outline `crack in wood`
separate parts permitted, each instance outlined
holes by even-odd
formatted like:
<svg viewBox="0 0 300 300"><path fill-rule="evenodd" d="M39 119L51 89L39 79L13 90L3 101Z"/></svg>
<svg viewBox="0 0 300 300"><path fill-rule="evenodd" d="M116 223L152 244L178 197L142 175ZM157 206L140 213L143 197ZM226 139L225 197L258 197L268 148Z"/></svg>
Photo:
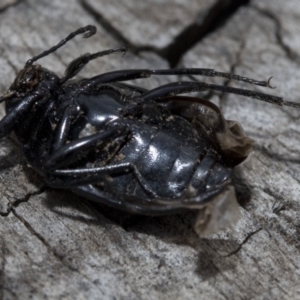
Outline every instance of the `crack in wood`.
<svg viewBox="0 0 300 300"><path fill-rule="evenodd" d="M160 51L161 56L169 61L171 67L175 67L178 63L183 55L195 45L201 41L204 37L210 34L215 31L229 21L232 17L238 10L242 6L248 5L250 2L250 0L219 0L208 12L206 17L202 23L198 24L197 21L191 24L184 29L175 38L172 43Z"/></svg>
<svg viewBox="0 0 300 300"><path fill-rule="evenodd" d="M0 14L4 13L8 9L11 7L15 6L25 1L26 0L10 0L12 1L7 1L9 2L3 5L0 5Z"/></svg>
<svg viewBox="0 0 300 300"><path fill-rule="evenodd" d="M242 248L249 240L250 238L262 230L264 228L260 228L248 234L247 236L236 249L225 255L221 255L224 257L229 257L234 255L238 253Z"/></svg>
<svg viewBox="0 0 300 300"><path fill-rule="evenodd" d="M80 0L79 3L85 11L95 18L96 21L108 32L121 43L128 47L131 52L135 53L136 47L136 46L132 44L129 40L124 37L121 32L116 29L106 18L85 1L84 0Z"/></svg>
<svg viewBox="0 0 300 300"><path fill-rule="evenodd" d="M278 45L282 48L286 55L290 60L299 64L300 64L300 56L291 48L285 43L282 37L282 25L280 19L273 13L264 9L262 9L256 6L252 6L257 12L266 17L274 22L275 28L275 35Z"/></svg>
<svg viewBox="0 0 300 300"><path fill-rule="evenodd" d="M85 1L84 0L80 0L80 3L83 9L93 16L98 23L115 38L127 46L132 53L137 54L143 51L150 51L155 53L168 61L171 67L176 67L183 55L206 36L215 31L226 23L238 10L242 6L248 5L251 0L220 0L216 2L208 12L206 17L202 23L197 22L197 20L182 30L173 40L170 44L165 47L160 49L151 45L147 45L137 46L132 44L129 40L125 38L123 34L112 25L108 20Z"/></svg>
<svg viewBox="0 0 300 300"><path fill-rule="evenodd" d="M29 201L31 197L38 195L39 195L45 192L47 188L47 186L43 185L41 188L33 192L27 193L23 198L15 200L14 202L10 202L8 205L7 211L5 212L0 211L0 216L5 217L6 217L11 213L13 209L17 208L21 203L24 203Z"/></svg>
<svg viewBox="0 0 300 300"><path fill-rule="evenodd" d="M234 74L236 69L241 63L241 58L243 51L245 47L245 39L243 39L240 44L240 46L238 51L236 54L236 58L234 63L230 66L230 70L229 73ZM223 93L219 96L220 100L219 107L222 112L224 108L224 105L228 97L228 93ZM233 80L229 79L225 81L223 85L225 86L229 86L230 82Z"/></svg>
<svg viewBox="0 0 300 300"><path fill-rule="evenodd" d="M240 194L245 198L245 187L254 192L255 198L246 209L250 213L246 215L254 222L260 222L260 227L265 225L269 228L274 236L272 240L266 234L267 228L263 227L264 231L256 237L252 238L261 228L249 234L249 223L241 225L238 230L242 237L242 241L228 235L226 240L221 239L217 244L218 248L214 246L213 240L207 243L208 250L204 247L202 242L195 241L193 235L187 234L188 227L183 231L182 238L176 235L176 240L165 234L156 233L160 230L165 231L175 224L179 226L177 217L167 223L155 221L159 225L153 225L151 218L146 225L136 226L134 219L127 219L122 215L119 219L113 215L114 211L104 212L104 217L121 226L126 230L134 233L127 233L116 226L112 226L105 220L103 226L108 226L109 230L98 227L86 233L86 239L82 239L80 235L76 235L77 226L81 229L81 222L86 222L85 231L98 222L78 218L78 222L74 222L70 226L65 219L67 230L74 231L74 236L65 235L67 240L63 245L57 245L55 241L61 236L61 232L54 222L49 229L54 231L49 233L40 227L44 224L34 224L45 217L47 206L43 206L35 211L36 215L32 219L28 215L34 212L28 209L20 212L20 207L16 209L19 204L26 201L26 195L17 201L16 206L12 206L11 218L2 219L3 227L3 236L7 244L6 261L0 261L0 269L5 262L5 277L0 272L0 287L4 280L4 290L0 291L0 300L2 292L3 298L21 298L32 286L31 277L25 273L27 268L32 266L30 256L23 265L16 264L18 254L27 250L21 240L33 236L32 243L42 246L46 253L46 260L49 256L49 264L41 265L37 263L34 267L37 271L34 279L38 287L45 283L45 285L53 284L53 289L50 293L46 290L35 290L35 292L42 292L49 297L58 295L63 284L69 284L63 295L68 296L67 291L74 297L72 291L75 274L82 273L91 283L94 276L98 276L95 286L108 291L108 297L120 297L121 293L128 297L134 293L141 297L149 295L149 291L159 296L182 295L192 299L200 293L202 298L221 298L247 297L245 298L284 296L288 291L289 298L293 299L299 290L295 284L297 281L299 266L298 260L300 227L298 223L297 200L297 189L293 189L291 193L286 193L285 205L288 211L281 213L280 218L271 213L278 213L281 207L268 202L263 202L268 195L261 196L261 192L268 193L278 200L277 190L273 189L274 185L273 176L282 176L284 184L289 185L289 183L296 185L290 177L284 177L289 173L294 178L299 173L297 165L300 161L296 159L292 160L286 158L293 153L293 157L297 158L297 150L285 150L281 144L276 141L271 144L271 137L275 138L279 135L289 139L297 145L297 135L289 137L286 132L281 132L281 127L276 130L268 130L278 133L271 135L263 125L261 130L250 134L264 140L263 146L256 144L257 154L241 167L242 173L237 175L238 182L241 186ZM283 36L284 24L279 22L276 26L266 16L251 12L255 25L261 26L260 20L267 19L268 23L272 27L272 41L278 51L277 41L283 42L282 48L285 41ZM13 18L14 9L10 9L9 14L9 19L5 19L3 13L1 16L4 23L7 22L13 32L21 32L22 28L18 30L18 22ZM34 45L34 41L24 35L19 37L16 33L16 37L27 42L19 46L22 53L30 56L28 45ZM36 25L33 21L28 23L21 11L23 5L16 9L16 19L29 26ZM70 8L71 4L68 4L67 11L62 10L67 6L59 7L60 11L66 15L72 12L72 21L63 19L63 22L76 22L78 17ZM24 286L18 287L9 279L16 275L26 279ZM149 46L132 47L134 51L152 51L158 54L160 49ZM84 298L87 288L82 285L76 286L75 296ZM49 274L56 277L57 282L47 277L46 282L38 275L45 272L45 268L49 268ZM26 10L32 20L38 22L38 12L44 11L46 7L42 7L39 11L34 9L34 13ZM277 51L282 58L290 63L288 48L285 52ZM71 219L73 210L78 206L71 207L62 212ZM18 228L25 228L23 236L12 235ZM290 126L296 126L297 117L287 113L291 118ZM231 53L243 54L241 49L236 51L229 44L228 48ZM191 240L195 245L192 252L185 244ZM76 3L76 10L83 14L79 16L84 18L85 12ZM232 72L238 65L238 60L235 56L236 62L230 63ZM60 273L59 268L52 271L51 267L60 264L62 269L67 269ZM255 176L259 177L260 173L266 171L268 176L256 180ZM82 255L84 263L75 261L77 255ZM202 251L203 255L197 269L197 258ZM13 57L10 53L9 47L5 47L7 53L13 63ZM227 26L222 33L222 38L227 38ZM219 62L219 57L211 57L208 52L209 59ZM69 271L68 278L71 284L64 277L64 271ZM103 10L104 21L109 24L109 20ZM24 219L21 225L17 220L17 215ZM14 247L18 247L18 252L10 254ZM263 205L267 205L267 211L260 211ZM245 182L240 180L239 175L245 175ZM27 193L28 201L36 200ZM239 41L248 37L252 43L251 36L240 37ZM275 160L290 163L288 164L278 164ZM93 247L95 254L89 252L89 247ZM231 259L227 259L222 256L215 249ZM180 59L188 49L184 50L180 54ZM11 231L7 225L12 220ZM52 29L52 22L47 22L48 26ZM20 184L17 180L13 180L12 184ZM48 203L55 198L50 195ZM91 21L91 13L88 13L88 20ZM97 208L97 213L102 215L102 211ZM157 265L160 271L153 271ZM209 46L211 41L208 36L207 42ZM278 19L282 16L272 14ZM54 220L58 216L50 215ZM139 271L142 278L137 278ZM104 247L99 253L100 245ZM103 295L102 290L96 294ZM52 201L59 205L59 201ZM13 157L10 161L16 162ZM284 81L289 78L282 77ZM251 5L247 9L252 10ZM229 26L229 30L235 29ZM273 38L277 34L277 40ZM292 170L292 162L295 166ZM81 244L75 247L75 243ZM281 126L279 119L277 123ZM284 186L286 192L288 187ZM261 255L263 250L267 251ZM232 36L230 31L229 39ZM253 62L253 67L257 66ZM73 262L68 260L73 258ZM124 274L121 278L119 274Z"/></svg>

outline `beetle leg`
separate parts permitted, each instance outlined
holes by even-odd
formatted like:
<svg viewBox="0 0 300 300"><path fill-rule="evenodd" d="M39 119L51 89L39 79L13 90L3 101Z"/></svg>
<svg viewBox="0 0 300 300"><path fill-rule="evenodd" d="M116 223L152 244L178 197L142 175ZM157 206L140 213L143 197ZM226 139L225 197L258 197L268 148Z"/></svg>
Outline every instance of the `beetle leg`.
<svg viewBox="0 0 300 300"><path fill-rule="evenodd" d="M145 215L155 216L178 213L187 210L192 210L196 209L200 210L204 209L211 204L211 200L227 190L228 189L228 185L221 186L212 191L206 193L195 199L187 199L190 201L180 200L169 201L170 199L155 198L150 201L139 199L141 198L136 199L132 196L123 198L121 195L116 196L111 193L103 191L95 185L91 184L76 185L70 188L73 192L97 203L105 204L120 209L128 211L132 213L137 213Z"/></svg>
<svg viewBox="0 0 300 300"><path fill-rule="evenodd" d="M158 100L175 95L197 91L201 91L214 90L222 92L235 94L256 99L281 106L287 106L299 108L300 107L300 103L292 102L283 100L283 98L263 93L245 89L233 88L233 87L211 84L203 82L192 82L180 81L160 86L145 93L135 99L141 99L141 101L152 100ZM86 81L80 86L80 90L84 92L90 88L100 84L131 80L150 77L152 75L165 75L167 70L152 70L142 69L140 70L126 70L110 72L96 76ZM250 80L248 81L258 85L269 86L269 81L266 83L252 80L245 77L239 77L245 79L244 81ZM175 71L170 75L176 75L181 73ZM180 70L183 75L185 71Z"/></svg>
<svg viewBox="0 0 300 300"><path fill-rule="evenodd" d="M119 81L123 81L141 78L149 77L152 75L198 75L212 77L222 77L235 80L257 85L267 87L271 87L270 80L266 81L258 81L254 79L249 78L238 75L220 72L216 71L213 69L207 69L192 68L188 69L174 69L170 70L166 69L156 70L145 69L129 70L125 70L107 73L99 75L91 79L88 83L95 85L103 83ZM120 52L122 48L116 50Z"/></svg>
<svg viewBox="0 0 300 300"><path fill-rule="evenodd" d="M91 54L87 53L73 60L68 66L65 72L65 77L64 77L60 80L60 84L62 84L73 77L80 72L87 63L94 59L117 52L122 52L126 53L127 49L126 47L121 47L123 48L118 48L106 50Z"/></svg>
<svg viewBox="0 0 300 300"><path fill-rule="evenodd" d="M139 172L135 165L131 163L128 162L124 163L115 164L101 167L71 169L55 170L50 174L54 176L59 176L59 178L49 180L49 186L56 188L66 188L79 186L79 185L96 183L102 180L114 180L108 176L115 173L126 173L133 172L136 178L144 190L149 194L154 197L158 197L156 193L149 187L147 183ZM66 181L63 180L62 177L67 177ZM70 177L74 177L71 180Z"/></svg>
<svg viewBox="0 0 300 300"><path fill-rule="evenodd" d="M151 90L135 98L139 101L159 100L163 99L180 94L188 93L197 91L201 91L214 90L229 93L235 94L247 97L274 104L281 106L285 105L286 106L296 107L298 108L300 107L300 103L291 102L283 100L283 98L250 90L235 88L227 86L218 85L205 83L206 82L180 82L176 82L160 86L160 87Z"/></svg>
<svg viewBox="0 0 300 300"><path fill-rule="evenodd" d="M88 88L96 86L100 84L117 82L120 81L126 81L143 78L147 78L151 76L151 70L144 69L141 69L137 70L126 70L116 71L110 72L93 77L86 81L80 86L80 90L83 91Z"/></svg>
<svg viewBox="0 0 300 300"><path fill-rule="evenodd" d="M68 144L64 145L51 154L45 162L45 169L50 171L58 168L62 166L66 166L75 161L80 157L84 155L91 149L95 149L99 143L103 142L107 140L122 135L126 130L126 126L122 124L117 124L103 132L98 133L72 141Z"/></svg>
<svg viewBox="0 0 300 300"><path fill-rule="evenodd" d="M211 77L221 77L234 80L248 83L265 87L269 87L272 88L270 84L270 79L267 81L257 81L257 80L242 76L228 73L220 72L217 71L213 69L195 68L184 68L182 69L167 69L155 70L151 70L151 74L154 75L197 75Z"/></svg>
<svg viewBox="0 0 300 300"><path fill-rule="evenodd" d="M184 68L182 69L173 69L147 70L153 75L197 75L211 77L221 77L225 78L257 85L267 87L273 88L270 84L271 77L268 81L260 81L246 77L238 75L223 72L219 72L213 69L195 68ZM75 59L70 63L65 72L66 75L67 76L60 80L62 84L77 74L89 61L97 58L103 56L108 55L112 53L118 52L122 52L126 53L128 47L119 48L106 50L92 54L87 53Z"/></svg>
<svg viewBox="0 0 300 300"><path fill-rule="evenodd" d="M142 101L153 100L159 100L168 97L180 94L198 91L216 90L217 91L235 94L251 98L253 98L270 103L276 104L282 106L282 105L300 108L300 103L291 102L283 100L281 97L277 97L272 95L250 90L235 88L227 86L218 85L205 83L206 82L191 82L181 81L160 86L147 92L136 98ZM81 85L80 90L84 91L99 84L110 83L120 81L124 81L142 78L146 78L158 72L145 69L140 70L126 70L110 72L96 76L86 81ZM157 75L163 75L162 73Z"/></svg>
<svg viewBox="0 0 300 300"><path fill-rule="evenodd" d="M0 139L6 136L11 132L12 132L17 124L23 119L25 114L27 114L32 107L36 101L44 97L41 93L36 94L30 95L21 100L19 104L7 113L5 117L0 121Z"/></svg>
<svg viewBox="0 0 300 300"><path fill-rule="evenodd" d="M63 115L57 127L55 136L52 148L52 153L56 151L64 145L67 141L68 136L70 128L71 122L71 120L74 114L74 110L72 110L70 106L67 106L64 111Z"/></svg>
<svg viewBox="0 0 300 300"><path fill-rule="evenodd" d="M196 97L178 96L170 97L165 99L160 102L160 105L172 113L180 116L192 123L194 123L200 118L203 123L208 130L209 133L224 132L226 125L226 121L223 116L218 106L208 100L203 99Z"/></svg>
<svg viewBox="0 0 300 300"><path fill-rule="evenodd" d="M160 100L162 99L180 94L188 93L198 91L205 91L209 89L207 84L203 82L175 82L164 85L163 85L148 91L141 95L136 97L136 98L139 102L144 101L150 101Z"/></svg>
<svg viewBox="0 0 300 300"><path fill-rule="evenodd" d="M77 194L81 195L93 201L111 206L131 212L154 216L157 215L164 215L167 213L172 213L181 212L184 210L204 209L211 204L211 199L214 199L227 190L230 185L226 182L220 186L216 186L213 190L207 191L196 197L176 199L173 200L156 197L148 201L144 201L140 198L136 199L132 196L124 198L122 195L115 195L109 192L104 191L92 183L98 183L106 177L110 172L112 173L118 170L119 166L111 166L113 169L108 170L104 167L100 174L96 177L76 179L71 181L61 181L57 178L48 180L49 185L55 188L65 188L67 187ZM70 170L57 170L60 176L63 171L67 172L63 175L70 175ZM129 168L129 164L121 164L127 169ZM91 169L91 173L95 171ZM235 199L234 195L230 195Z"/></svg>
<svg viewBox="0 0 300 300"><path fill-rule="evenodd" d="M115 85L114 86L118 87L122 89L126 89L131 91L133 93L137 93L135 92L142 93L143 93L147 91L148 90L139 86L136 86L122 82L117 82L113 84Z"/></svg>
<svg viewBox="0 0 300 300"><path fill-rule="evenodd" d="M205 132L213 145L217 145L227 157L237 163L239 163L245 159L252 150L253 143L254 141L247 136L239 123L235 121L225 120L219 108L210 101L195 97L176 96L174 97L167 98L160 104L165 108L173 113L173 114L178 115L186 119L197 128L201 128L201 132Z"/></svg>

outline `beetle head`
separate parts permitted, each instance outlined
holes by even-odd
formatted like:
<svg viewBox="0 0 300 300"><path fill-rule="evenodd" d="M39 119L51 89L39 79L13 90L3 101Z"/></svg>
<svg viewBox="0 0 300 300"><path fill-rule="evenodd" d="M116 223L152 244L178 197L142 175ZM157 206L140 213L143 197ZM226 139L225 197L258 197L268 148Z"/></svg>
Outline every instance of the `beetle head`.
<svg viewBox="0 0 300 300"><path fill-rule="evenodd" d="M46 69L41 67L41 65L30 65L25 67L21 70L20 70L17 76L7 92L3 97L7 99L12 96L23 97L27 94L33 91L42 81L46 83L49 90L54 87L59 80L58 76L54 73Z"/></svg>
<svg viewBox="0 0 300 300"><path fill-rule="evenodd" d="M16 77L14 81L7 92L1 97L0 98L0 102L2 102L16 96L18 98L23 97L30 92L35 89L38 84L43 80L45 71L43 69L40 65L28 65L30 66L26 66L21 70L20 70Z"/></svg>
<svg viewBox="0 0 300 300"><path fill-rule="evenodd" d="M40 65L30 65L30 66L24 68L24 69L20 70L9 90L11 91L15 91L18 93L26 93L32 91L38 84L43 78L43 74L42 69Z"/></svg>

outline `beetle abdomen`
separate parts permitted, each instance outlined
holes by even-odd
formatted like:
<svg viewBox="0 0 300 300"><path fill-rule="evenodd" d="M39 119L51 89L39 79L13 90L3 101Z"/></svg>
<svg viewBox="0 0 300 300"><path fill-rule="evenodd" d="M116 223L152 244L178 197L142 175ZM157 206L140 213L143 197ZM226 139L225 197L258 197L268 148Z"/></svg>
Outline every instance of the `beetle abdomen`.
<svg viewBox="0 0 300 300"><path fill-rule="evenodd" d="M205 133L195 129L192 124L178 116L173 116L173 120L169 121L168 126L145 124L145 122L136 120L131 121L127 120L128 125L131 131L130 138L115 158L114 162L131 163L140 177L132 172L114 175L111 180L105 185L104 190L121 195L134 196L146 199L159 197L164 198L177 199L182 197L186 194L188 194L187 189L191 190L190 187L196 191L196 195L206 189L206 185L217 160L220 159L220 155L211 156L211 147ZM195 196L195 194L186 196L189 197ZM209 157L210 163L207 163Z"/></svg>

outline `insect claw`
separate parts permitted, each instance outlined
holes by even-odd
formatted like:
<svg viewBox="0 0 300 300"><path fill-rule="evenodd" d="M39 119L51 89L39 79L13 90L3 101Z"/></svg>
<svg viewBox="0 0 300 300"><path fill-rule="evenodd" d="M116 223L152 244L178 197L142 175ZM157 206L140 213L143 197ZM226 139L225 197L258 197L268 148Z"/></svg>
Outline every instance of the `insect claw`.
<svg viewBox="0 0 300 300"><path fill-rule="evenodd" d="M124 48L124 52L122 56L123 58L125 56L128 51L129 50L128 45L126 45L122 48Z"/></svg>
<svg viewBox="0 0 300 300"><path fill-rule="evenodd" d="M270 84L271 80L273 77L273 76L269 78L267 82L267 86L272 89L275 89L276 87L277 86L274 87Z"/></svg>
<svg viewBox="0 0 300 300"><path fill-rule="evenodd" d="M88 31L84 34L83 38L88 38L95 34L97 31L96 27L92 25L88 25L83 29L86 31Z"/></svg>

